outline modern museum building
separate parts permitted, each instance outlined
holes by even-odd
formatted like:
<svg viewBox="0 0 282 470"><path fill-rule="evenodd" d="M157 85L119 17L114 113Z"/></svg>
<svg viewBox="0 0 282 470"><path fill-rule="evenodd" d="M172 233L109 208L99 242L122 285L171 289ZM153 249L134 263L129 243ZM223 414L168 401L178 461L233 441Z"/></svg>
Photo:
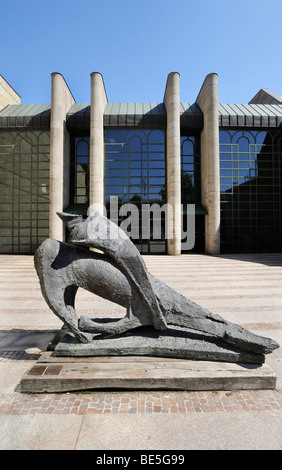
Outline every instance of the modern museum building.
<svg viewBox="0 0 282 470"><path fill-rule="evenodd" d="M159 254L178 255L191 252L215 255L227 253L282 252L282 97L268 89L262 89L246 104L219 104L218 99L218 76L214 73L207 75L194 102L183 102L180 98L180 75L175 71L168 75L161 103L109 103L103 77L98 71L90 74L89 87L90 103L77 103L61 73L51 73L51 104L21 104L21 99L4 77L0 77L0 254L33 254L45 238L68 239L61 219L57 215L58 210L85 216L103 207L110 213L110 201L118 201L117 222L122 223L127 217L126 210L133 205L138 209L138 231L133 240L142 254ZM162 228L157 237L152 235L152 230L142 230L142 209L155 206L173 208L165 213L159 213ZM188 208L191 204L195 211L195 243L189 251L182 242L183 226L188 224Z"/></svg>

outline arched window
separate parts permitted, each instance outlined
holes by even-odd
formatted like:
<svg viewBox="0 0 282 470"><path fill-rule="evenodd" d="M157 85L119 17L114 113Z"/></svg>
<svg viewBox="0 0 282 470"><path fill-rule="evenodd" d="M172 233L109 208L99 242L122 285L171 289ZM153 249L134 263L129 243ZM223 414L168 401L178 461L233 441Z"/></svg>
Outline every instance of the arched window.
<svg viewBox="0 0 282 470"><path fill-rule="evenodd" d="M70 176L70 202L73 204L80 204L85 205L84 213L86 214L89 203L89 152L90 140L88 136L83 137L79 136L72 138L71 153Z"/></svg>
<svg viewBox="0 0 282 470"><path fill-rule="evenodd" d="M141 214L142 204L162 204L166 203L165 155L165 133L163 130L131 129L126 129L120 130L110 129L105 131L105 200L107 209L109 210L110 199L113 195L117 197L119 208L123 205L129 203L133 204L138 208L140 217L139 230L140 238L137 240L133 240L138 248L142 253L154 252L154 250L162 250L159 252L165 252L165 239L160 240L154 244L153 240L142 239L142 219ZM120 223L124 220L120 218Z"/></svg>
<svg viewBox="0 0 282 470"><path fill-rule="evenodd" d="M194 136L182 136L181 139L181 200L182 204L188 204L199 203L201 202L200 191L200 163L199 142L199 138Z"/></svg>

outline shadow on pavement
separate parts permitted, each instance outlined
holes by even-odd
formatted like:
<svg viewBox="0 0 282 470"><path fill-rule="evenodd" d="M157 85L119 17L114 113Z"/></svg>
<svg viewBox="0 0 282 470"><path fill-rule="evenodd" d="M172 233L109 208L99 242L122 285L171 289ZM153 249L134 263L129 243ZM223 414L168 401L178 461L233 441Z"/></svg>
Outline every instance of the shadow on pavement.
<svg viewBox="0 0 282 470"><path fill-rule="evenodd" d="M37 349L40 351L45 351L52 340L58 331L53 329L51 330L17 329L5 330L0 330L0 357L3 357L3 353L9 351L24 351ZM14 358L18 360L17 356Z"/></svg>

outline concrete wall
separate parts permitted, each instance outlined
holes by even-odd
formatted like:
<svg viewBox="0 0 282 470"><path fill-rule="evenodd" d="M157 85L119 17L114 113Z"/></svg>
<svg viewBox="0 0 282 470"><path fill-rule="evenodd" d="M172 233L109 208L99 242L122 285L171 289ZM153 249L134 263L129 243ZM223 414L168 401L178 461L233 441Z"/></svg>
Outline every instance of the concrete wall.
<svg viewBox="0 0 282 470"><path fill-rule="evenodd" d="M203 84L196 101L204 115L204 127L201 134L201 167L202 201L208 212L205 218L205 248L207 254L216 255L220 253L220 186L219 163L219 135L218 112L218 79L217 74L213 73L207 76Z"/></svg>
<svg viewBox="0 0 282 470"><path fill-rule="evenodd" d="M58 73L51 74L51 110L50 133L50 237L59 240L64 240L64 228L61 219L57 216L56 211L62 211L68 205L69 199L69 177L70 139L68 131L66 127L66 116L69 109L75 101L63 76Z"/></svg>
<svg viewBox="0 0 282 470"><path fill-rule="evenodd" d="M176 256L181 254L181 173L180 150L180 103L179 80L179 73L173 72L168 75L164 99L164 103L167 114L167 201L169 208L167 223L168 223L168 254Z"/></svg>
<svg viewBox="0 0 282 470"><path fill-rule="evenodd" d="M103 118L104 112L107 102L107 98L102 75L96 71L91 74L91 100L90 123L90 156L89 179L89 213L96 211L103 213L104 201L104 133Z"/></svg>
<svg viewBox="0 0 282 470"><path fill-rule="evenodd" d="M21 103L21 99L20 97L4 78L1 74L0 77L0 110L4 108L6 106L10 104L10 105L19 104Z"/></svg>

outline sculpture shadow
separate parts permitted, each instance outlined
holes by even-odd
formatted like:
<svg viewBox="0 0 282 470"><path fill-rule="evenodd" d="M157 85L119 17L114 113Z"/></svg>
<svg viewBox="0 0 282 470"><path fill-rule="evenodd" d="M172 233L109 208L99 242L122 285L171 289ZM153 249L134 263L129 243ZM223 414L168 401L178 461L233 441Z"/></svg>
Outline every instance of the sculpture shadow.
<svg viewBox="0 0 282 470"><path fill-rule="evenodd" d="M34 353L29 353L28 350L33 350L38 348L38 354L42 351L46 351L58 331L59 330L52 329L48 330L24 329L15 328L10 330L1 330L0 339L0 357L4 358L6 357L12 360L21 360L34 359ZM15 353L14 355L9 353ZM20 354L24 352L24 355Z"/></svg>

